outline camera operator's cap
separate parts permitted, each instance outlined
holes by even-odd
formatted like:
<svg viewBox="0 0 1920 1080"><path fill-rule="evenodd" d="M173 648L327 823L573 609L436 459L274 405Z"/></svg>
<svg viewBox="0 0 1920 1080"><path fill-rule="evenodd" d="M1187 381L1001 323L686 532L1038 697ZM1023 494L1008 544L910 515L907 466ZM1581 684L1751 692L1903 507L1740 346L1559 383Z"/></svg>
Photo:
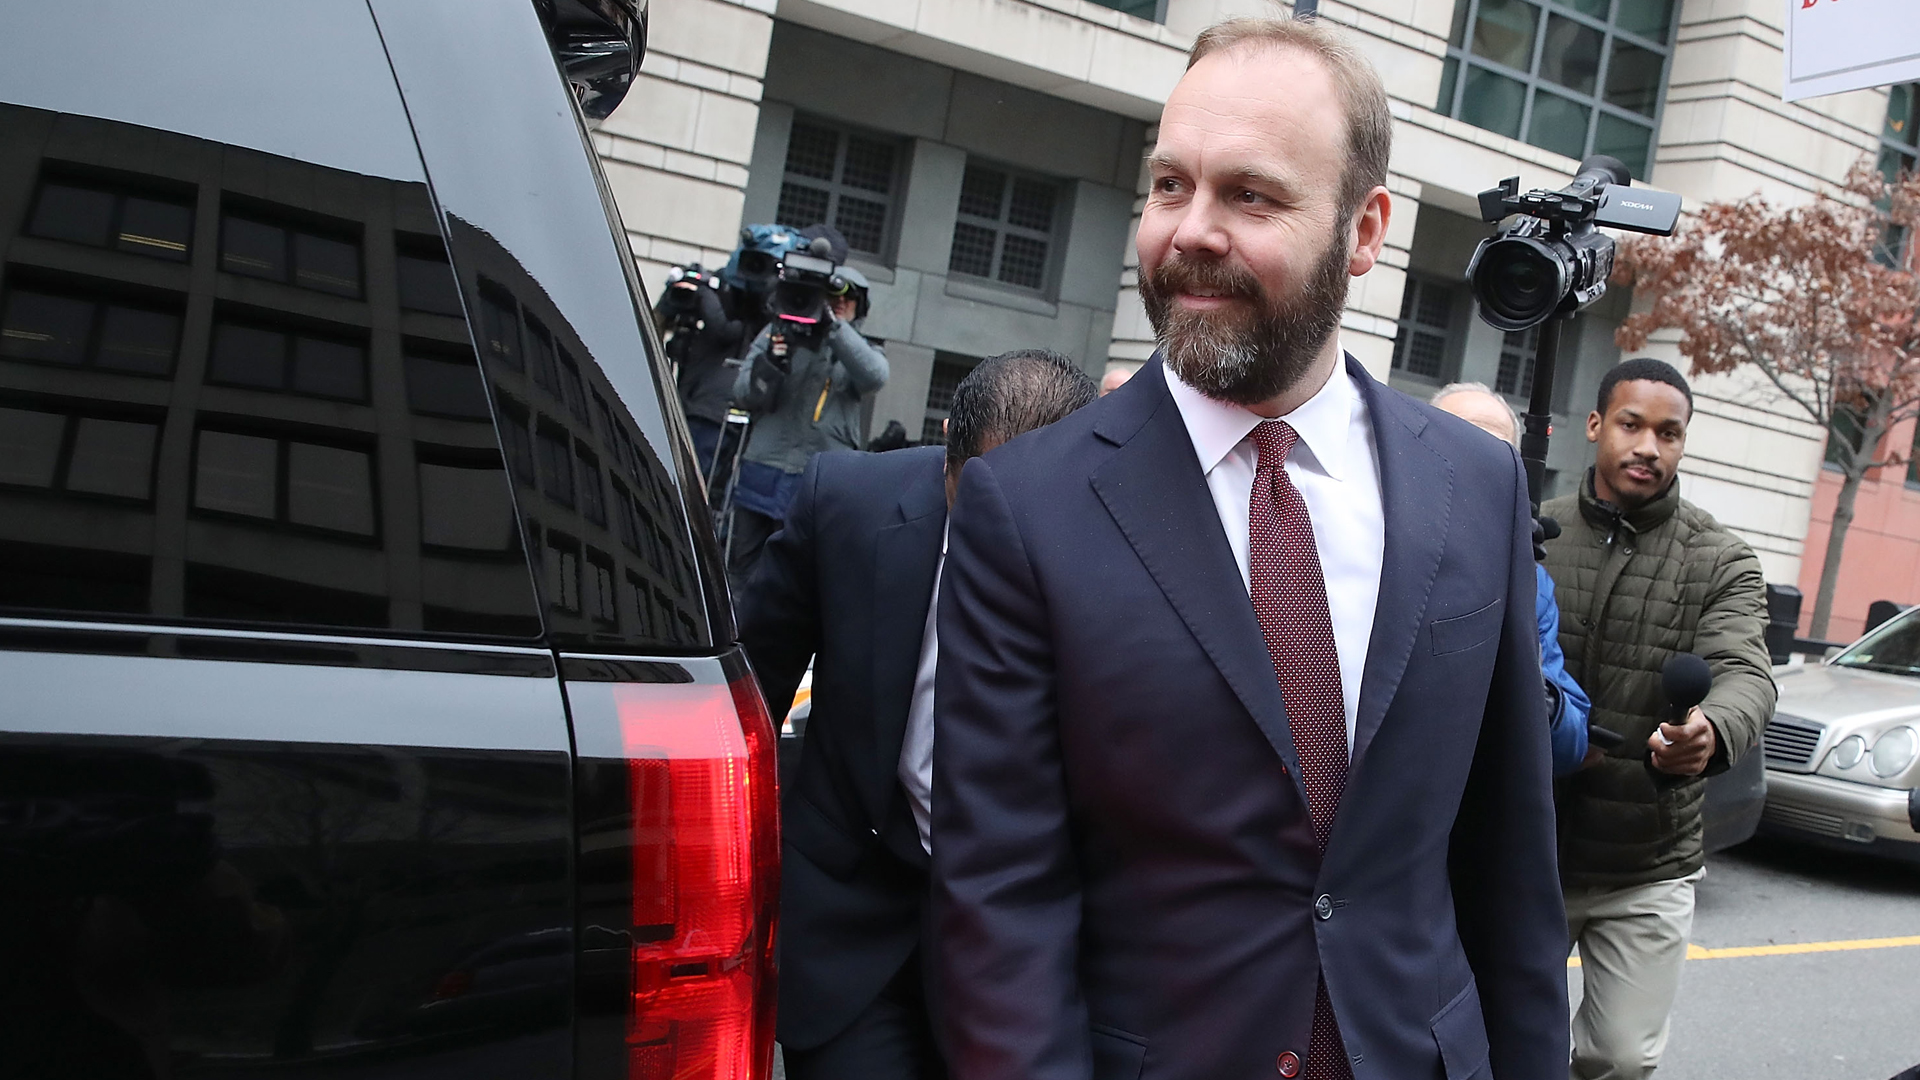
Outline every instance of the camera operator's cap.
<svg viewBox="0 0 1920 1080"><path fill-rule="evenodd" d="M863 318L870 310L870 284L862 273L850 265L843 265L835 270L834 281L830 288L831 294L838 297L851 295L856 301L856 318Z"/></svg>
<svg viewBox="0 0 1920 1080"><path fill-rule="evenodd" d="M721 272L722 279L728 286L738 289L752 288L756 291L769 287L779 259L788 252L805 246L806 240L793 227L777 224L751 224L741 228L740 243ZM748 263L758 264L749 268Z"/></svg>

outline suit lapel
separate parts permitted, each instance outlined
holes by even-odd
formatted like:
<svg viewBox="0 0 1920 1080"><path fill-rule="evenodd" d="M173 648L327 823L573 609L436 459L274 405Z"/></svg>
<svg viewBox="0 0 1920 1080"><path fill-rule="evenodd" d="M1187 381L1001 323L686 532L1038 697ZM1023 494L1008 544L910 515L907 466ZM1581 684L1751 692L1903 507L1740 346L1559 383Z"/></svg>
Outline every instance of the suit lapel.
<svg viewBox="0 0 1920 1080"><path fill-rule="evenodd" d="M895 774L904 736L946 523L946 505L940 459L929 457L929 467L900 498L894 522L876 533L874 562L872 674L875 711L875 749L881 760L863 774L871 779L862 793L873 822L885 821L893 796Z"/></svg>
<svg viewBox="0 0 1920 1080"><path fill-rule="evenodd" d="M1409 400L1375 382L1351 356L1346 360L1366 403L1378 454L1385 529L1385 540L1379 591L1358 706L1350 771L1357 768L1381 724L1414 652L1444 550L1452 504L1453 466L1421 438L1428 420Z"/></svg>
<svg viewBox="0 0 1920 1080"><path fill-rule="evenodd" d="M1285 764L1304 805L1306 796L1272 661L1181 414L1168 391L1157 359L1113 396L1127 396L1096 425L1095 434L1120 448L1092 474L1091 484L1151 576Z"/></svg>

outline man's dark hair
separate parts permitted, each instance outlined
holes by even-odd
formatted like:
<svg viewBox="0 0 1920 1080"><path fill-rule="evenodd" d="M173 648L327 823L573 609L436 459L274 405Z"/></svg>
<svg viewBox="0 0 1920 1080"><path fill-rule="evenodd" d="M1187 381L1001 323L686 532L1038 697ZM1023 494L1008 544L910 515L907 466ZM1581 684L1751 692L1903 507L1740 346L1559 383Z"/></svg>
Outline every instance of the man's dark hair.
<svg viewBox="0 0 1920 1080"><path fill-rule="evenodd" d="M1045 349L1023 349L1000 354L981 361L957 385L950 406L946 444L947 468L955 471L966 461L980 454L989 441L999 443L1054 422L1098 397L1098 386L1072 359Z"/></svg>
<svg viewBox="0 0 1920 1080"><path fill-rule="evenodd" d="M1618 384L1629 381L1652 381L1666 384L1678 390L1686 400L1689 420L1693 409L1693 400L1689 384L1677 369L1663 361L1651 358L1636 358L1622 362L1607 371L1599 386L1596 409L1603 418L1607 415L1613 392Z"/></svg>

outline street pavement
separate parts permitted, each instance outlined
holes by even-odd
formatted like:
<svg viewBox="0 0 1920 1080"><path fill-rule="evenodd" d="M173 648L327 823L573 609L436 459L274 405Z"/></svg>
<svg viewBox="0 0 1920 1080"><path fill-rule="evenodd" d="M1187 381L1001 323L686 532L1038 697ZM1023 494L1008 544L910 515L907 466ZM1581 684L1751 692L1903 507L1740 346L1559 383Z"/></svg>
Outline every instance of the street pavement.
<svg viewBox="0 0 1920 1080"><path fill-rule="evenodd" d="M1886 1080L1920 1063L1920 944L1842 948L1800 953L1695 957L1684 971L1668 1049L1657 1080L1740 1080L1784 1076L1799 1080ZM1764 837L1710 858L1708 874L1699 886L1693 943L1705 951L1812 943L1863 942L1920 937L1920 866L1827 852ZM1578 1004L1579 969L1569 968L1569 989Z"/></svg>
<svg viewBox="0 0 1920 1080"><path fill-rule="evenodd" d="M1686 965L1660 1080L1737 1080L1773 1076L1807 1080L1884 1080L1920 1063L1920 943L1791 954L1693 958ZM1920 867L1825 851L1763 838L1710 858L1707 876L1699 886L1693 944L1706 950L1807 943L1860 942L1920 936ZM1577 1003L1578 969L1569 969L1569 984Z"/></svg>

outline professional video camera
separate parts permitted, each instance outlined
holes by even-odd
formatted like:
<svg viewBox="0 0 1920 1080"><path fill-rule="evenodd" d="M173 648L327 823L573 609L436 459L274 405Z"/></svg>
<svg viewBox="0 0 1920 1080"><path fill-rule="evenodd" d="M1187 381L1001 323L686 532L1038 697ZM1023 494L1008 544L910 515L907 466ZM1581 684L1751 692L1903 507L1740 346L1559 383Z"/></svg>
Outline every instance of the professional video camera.
<svg viewBox="0 0 1920 1080"><path fill-rule="evenodd" d="M1602 227L1666 236L1676 228L1681 208L1680 196L1631 186L1631 174L1622 161L1598 154L1583 161L1573 183L1557 191L1536 189L1521 195L1517 176L1478 196L1483 219L1492 224L1514 219L1478 246L1467 269L1480 318L1496 328L1511 332L1540 327L1530 399L1520 446L1533 504L1540 502L1548 440L1552 386L1561 330L1565 320L1605 294L1615 258L1615 240L1596 230Z"/></svg>
<svg viewBox="0 0 1920 1080"><path fill-rule="evenodd" d="M817 344L824 336L831 323L828 296L843 290L845 286L831 257L831 244L824 238L815 238L805 250L789 251L780 258L777 281L768 298L768 312L774 325L773 332L790 340L810 345Z"/></svg>
<svg viewBox="0 0 1920 1080"><path fill-rule="evenodd" d="M723 285L718 274L705 270L698 262L683 266L673 266L668 273L668 284L661 301L660 308L668 324L665 329L677 331L697 330L702 328L702 288L711 289L717 294Z"/></svg>

